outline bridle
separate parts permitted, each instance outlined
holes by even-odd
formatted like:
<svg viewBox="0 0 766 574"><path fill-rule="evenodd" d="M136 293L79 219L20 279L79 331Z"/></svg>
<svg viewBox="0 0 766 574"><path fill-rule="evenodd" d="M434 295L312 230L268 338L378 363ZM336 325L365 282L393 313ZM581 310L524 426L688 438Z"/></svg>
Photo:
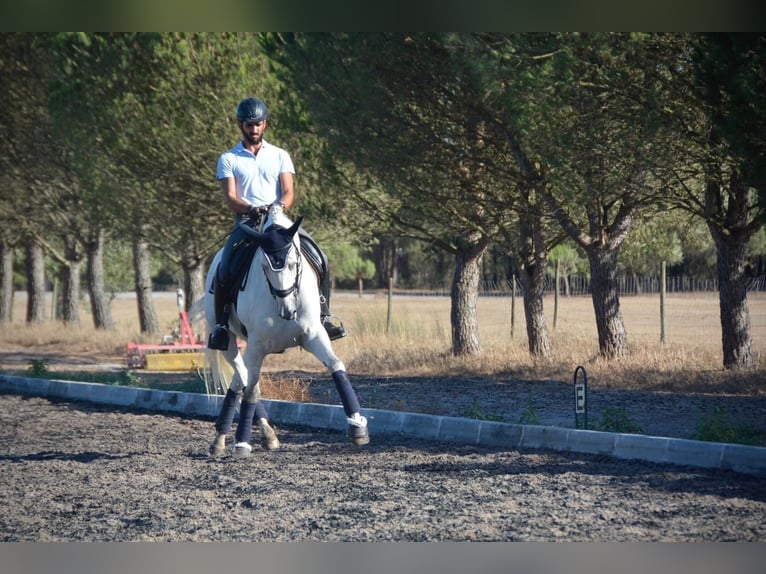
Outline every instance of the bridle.
<svg viewBox="0 0 766 574"><path fill-rule="evenodd" d="M264 251L267 260L272 271L279 274L287 268L287 258L291 249L296 248L297 261L295 279L294 283L289 287L285 289L278 289L273 286L265 269L263 271L271 294L275 299L278 298L284 299L294 293L297 299L302 271L302 258L300 250L295 245L292 241L288 245L280 250L287 249L287 254L284 259L285 263L281 268L276 268L273 262L271 253Z"/></svg>

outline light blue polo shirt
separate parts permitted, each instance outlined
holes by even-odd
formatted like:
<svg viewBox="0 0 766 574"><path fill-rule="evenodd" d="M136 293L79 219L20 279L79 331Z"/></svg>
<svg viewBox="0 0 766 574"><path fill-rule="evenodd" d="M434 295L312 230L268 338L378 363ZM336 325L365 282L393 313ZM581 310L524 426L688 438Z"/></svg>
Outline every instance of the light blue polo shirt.
<svg viewBox="0 0 766 574"><path fill-rule="evenodd" d="M294 165L288 152L263 140L261 147L256 155L245 149L242 142L230 150L222 154L218 161L216 175L218 180L235 177L237 196L255 206L269 205L283 198L279 174L287 172L295 174Z"/></svg>

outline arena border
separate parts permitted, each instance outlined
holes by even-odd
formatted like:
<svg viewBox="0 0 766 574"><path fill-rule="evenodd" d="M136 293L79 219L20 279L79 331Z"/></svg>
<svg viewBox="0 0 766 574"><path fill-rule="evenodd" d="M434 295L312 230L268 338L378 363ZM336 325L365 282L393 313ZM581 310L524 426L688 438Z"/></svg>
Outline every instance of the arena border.
<svg viewBox="0 0 766 574"><path fill-rule="evenodd" d="M551 426L525 425L454 417L375 409L361 409L368 419L371 435L381 434L405 436L425 440L524 450L537 449L604 455L622 459L724 470L766 476L766 448L760 447L633 434L604 432ZM132 387L4 375L0 373L0 393L47 397L164 412L213 417L217 416L223 397L193 393L157 390ZM271 421L278 424L302 425L317 428L345 431L348 425L341 406L264 399Z"/></svg>

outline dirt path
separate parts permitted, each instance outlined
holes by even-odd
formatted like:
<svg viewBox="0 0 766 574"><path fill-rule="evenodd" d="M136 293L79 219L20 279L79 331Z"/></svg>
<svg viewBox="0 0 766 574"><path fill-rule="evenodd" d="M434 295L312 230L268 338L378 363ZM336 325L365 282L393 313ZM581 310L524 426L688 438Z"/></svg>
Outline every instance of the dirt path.
<svg viewBox="0 0 766 574"><path fill-rule="evenodd" d="M297 428L280 428L283 449L272 453L256 450L251 460L209 459L206 447L212 435L212 421L0 394L0 482L0 541L421 541L603 541L766 541L766 480L748 475L623 461L593 456L539 452L521 452L428 443L398 438L374 437L369 447L353 448L341 434Z"/></svg>

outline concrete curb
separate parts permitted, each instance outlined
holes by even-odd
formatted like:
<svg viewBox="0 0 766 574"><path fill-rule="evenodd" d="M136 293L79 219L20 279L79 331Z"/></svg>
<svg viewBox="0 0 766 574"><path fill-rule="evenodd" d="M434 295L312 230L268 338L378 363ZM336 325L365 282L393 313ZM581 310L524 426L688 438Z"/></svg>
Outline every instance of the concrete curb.
<svg viewBox="0 0 766 574"><path fill-rule="evenodd" d="M396 435L429 440L514 449L540 449L606 455L623 459L727 470L766 476L766 448L724 443L716 443L682 439L573 429L561 427L513 424L453 417L374 409L363 409L373 438L376 434ZM0 393L50 397L166 412L216 417L223 397L199 394L87 383L0 375ZM340 406L263 399L272 422L346 431L346 417Z"/></svg>

